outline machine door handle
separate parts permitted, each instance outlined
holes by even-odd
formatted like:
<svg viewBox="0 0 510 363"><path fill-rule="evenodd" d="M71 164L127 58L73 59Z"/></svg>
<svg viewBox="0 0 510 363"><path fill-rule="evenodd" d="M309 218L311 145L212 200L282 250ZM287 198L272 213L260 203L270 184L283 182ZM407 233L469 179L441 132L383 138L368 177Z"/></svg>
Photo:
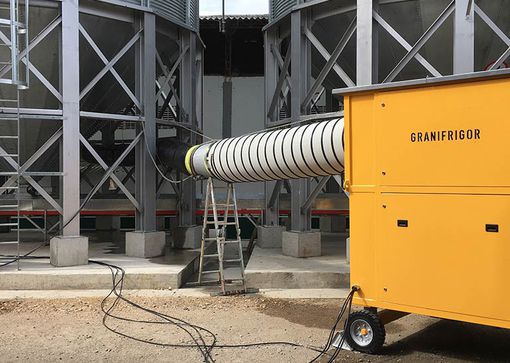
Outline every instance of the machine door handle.
<svg viewBox="0 0 510 363"><path fill-rule="evenodd" d="M497 224L486 224L485 227L486 232L495 233L499 232L499 225Z"/></svg>
<svg viewBox="0 0 510 363"><path fill-rule="evenodd" d="M408 220L398 220L397 222L397 226L403 228L407 228L408 226Z"/></svg>

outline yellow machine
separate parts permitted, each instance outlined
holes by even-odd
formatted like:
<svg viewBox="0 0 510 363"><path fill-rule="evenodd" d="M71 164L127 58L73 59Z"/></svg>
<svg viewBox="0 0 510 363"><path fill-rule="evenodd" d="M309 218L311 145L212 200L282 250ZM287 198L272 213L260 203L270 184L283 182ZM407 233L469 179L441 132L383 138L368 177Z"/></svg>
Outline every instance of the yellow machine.
<svg viewBox="0 0 510 363"><path fill-rule="evenodd" d="M350 194L351 285L361 288L355 293L353 302L368 308L349 318L346 340L357 350L372 352L382 345L384 338L384 323L399 317L398 313L386 314L386 320L375 314L377 308L395 312L413 313L505 328L510 328L510 200L510 109L507 104L510 99L510 75L508 70L378 86L339 90L344 95L345 115L345 186Z"/></svg>

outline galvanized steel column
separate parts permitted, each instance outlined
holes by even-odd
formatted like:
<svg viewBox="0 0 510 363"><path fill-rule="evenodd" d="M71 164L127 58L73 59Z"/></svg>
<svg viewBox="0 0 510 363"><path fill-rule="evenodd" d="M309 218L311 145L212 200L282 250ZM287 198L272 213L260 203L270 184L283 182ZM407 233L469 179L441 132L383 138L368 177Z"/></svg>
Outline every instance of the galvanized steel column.
<svg viewBox="0 0 510 363"><path fill-rule="evenodd" d="M197 126L196 94L197 84L197 76L196 49L197 37L195 33L191 31L183 30L181 34L181 53L187 46L188 50L183 58L180 70L180 95L182 104L181 117L180 122L186 125L186 127L192 130L196 130ZM181 206L179 216L179 224L182 226L191 226L196 225L196 184L193 179L189 179L181 184ZM191 132L184 129L179 130L180 139L187 142L192 145L196 144L197 140L197 136L195 132Z"/></svg>
<svg viewBox="0 0 510 363"><path fill-rule="evenodd" d="M377 63L376 59L377 55L377 41L374 37L374 32L373 11L377 9L378 0L357 0L356 34L357 38L356 79L356 83L358 86L365 85L370 85L374 83L378 83L377 68Z"/></svg>
<svg viewBox="0 0 510 363"><path fill-rule="evenodd" d="M311 72L310 46L303 32L303 27L308 25L308 20L305 13L302 14L301 11L294 11L291 15L291 81L292 85L291 96L291 117L293 121L299 120L302 114L306 113L306 110L302 110L301 105L308 89ZM309 179L299 179L290 181L291 187L291 230L296 231L307 231L311 229L311 209L303 211L301 207L308 197L310 183Z"/></svg>
<svg viewBox="0 0 510 363"><path fill-rule="evenodd" d="M457 74L474 72L474 5L473 0L456 0L455 3L454 26L453 53L454 58L453 67L453 73Z"/></svg>
<svg viewBox="0 0 510 363"><path fill-rule="evenodd" d="M79 66L79 0L63 0L61 5L62 13L62 81L63 115L63 131L62 158L63 176L62 201L63 213L62 218L65 226L62 231L63 236L80 236L80 219L77 213L80 207L80 97Z"/></svg>
<svg viewBox="0 0 510 363"><path fill-rule="evenodd" d="M151 232L156 230L156 170L149 154L156 155L156 109L155 90L156 68L156 26L155 15L147 12L143 13L143 35L138 52L138 61L137 71L142 73L137 75L143 105L144 125L145 135L137 146L135 151L136 185L136 196L142 208L140 212L136 211L136 230L139 231Z"/></svg>
<svg viewBox="0 0 510 363"><path fill-rule="evenodd" d="M267 29L264 35L265 69L265 127L272 127L271 123L276 119L274 115L276 112L269 116L269 110L273 96L275 92L278 78L278 67L277 62L271 48L276 45L276 39L275 32ZM264 206L265 210L263 224L269 226L273 225L276 226L279 224L279 190L277 191L276 198L272 198L275 188L281 189L281 185L276 182L272 181L264 183L265 202Z"/></svg>

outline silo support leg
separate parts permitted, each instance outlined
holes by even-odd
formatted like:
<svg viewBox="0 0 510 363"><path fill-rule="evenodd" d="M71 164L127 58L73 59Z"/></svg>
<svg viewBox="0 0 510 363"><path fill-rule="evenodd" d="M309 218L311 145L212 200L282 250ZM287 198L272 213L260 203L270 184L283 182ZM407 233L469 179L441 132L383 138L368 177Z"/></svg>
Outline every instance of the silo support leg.
<svg viewBox="0 0 510 363"><path fill-rule="evenodd" d="M154 14L144 13L140 20L143 27L143 38L136 46L138 96L143 100L144 123L142 126L144 135L135 150L136 196L142 209L136 211L136 231L126 234L126 255L132 257L149 258L163 255L166 242L165 231L157 231L156 224L156 171L151 156L156 154L156 107L155 90L156 68L156 23Z"/></svg>
<svg viewBox="0 0 510 363"><path fill-rule="evenodd" d="M78 211L80 207L80 103L79 96L80 92L79 71L80 66L79 57L79 8L78 1L64 0L61 5L62 13L62 92L63 118L62 167L65 172L62 178L63 183L62 192L62 235L51 239L50 244L50 262L54 267L84 265L88 263L88 237L80 237L80 217Z"/></svg>

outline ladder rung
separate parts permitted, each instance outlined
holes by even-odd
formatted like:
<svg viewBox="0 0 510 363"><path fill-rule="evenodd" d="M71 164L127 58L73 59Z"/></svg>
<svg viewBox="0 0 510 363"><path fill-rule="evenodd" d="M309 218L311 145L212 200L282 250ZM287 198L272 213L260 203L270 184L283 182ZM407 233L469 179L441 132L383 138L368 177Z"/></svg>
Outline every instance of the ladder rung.
<svg viewBox="0 0 510 363"><path fill-rule="evenodd" d="M0 245L9 244L18 244L18 241L7 241L3 242L0 242Z"/></svg>
<svg viewBox="0 0 510 363"><path fill-rule="evenodd" d="M217 270L211 270L209 271L202 271L202 274L209 274L218 273L221 271Z"/></svg>
<svg viewBox="0 0 510 363"><path fill-rule="evenodd" d="M0 134L0 139L18 139L18 136L11 135L9 136L1 136ZM5 118L1 118L0 116L0 121L6 120ZM6 119L9 120L18 120L16 119Z"/></svg>
<svg viewBox="0 0 510 363"><path fill-rule="evenodd" d="M0 176L14 176L18 174L17 172L0 172Z"/></svg>
<svg viewBox="0 0 510 363"><path fill-rule="evenodd" d="M225 222L218 222L217 224L220 225L235 225L235 222L228 222L225 224ZM216 223L213 221L207 221L207 224L210 225L215 225Z"/></svg>
<svg viewBox="0 0 510 363"><path fill-rule="evenodd" d="M18 226L18 223L0 223L0 227L14 226Z"/></svg>
<svg viewBox="0 0 510 363"><path fill-rule="evenodd" d="M18 208L18 205L0 205L0 208Z"/></svg>
<svg viewBox="0 0 510 363"><path fill-rule="evenodd" d="M16 103L18 102L17 98L16 100L10 99L0 99L0 102L7 102Z"/></svg>
<svg viewBox="0 0 510 363"><path fill-rule="evenodd" d="M0 157L5 157L3 158L10 157L18 157L18 154L0 154Z"/></svg>
<svg viewBox="0 0 510 363"><path fill-rule="evenodd" d="M230 244L239 243L239 241L237 240L229 240L227 241L220 241L221 244Z"/></svg>
<svg viewBox="0 0 510 363"><path fill-rule="evenodd" d="M208 237L203 239L206 241L216 241L218 239L224 239L224 237Z"/></svg>
<svg viewBox="0 0 510 363"><path fill-rule="evenodd" d="M224 264L226 262L241 262L241 259L226 259L228 260L223 260Z"/></svg>
<svg viewBox="0 0 510 363"><path fill-rule="evenodd" d="M210 255L203 255L203 258L216 258L220 256L217 254L212 254Z"/></svg>
<svg viewBox="0 0 510 363"><path fill-rule="evenodd" d="M0 190L16 190L19 188L16 186L11 186L7 187L0 187Z"/></svg>
<svg viewBox="0 0 510 363"><path fill-rule="evenodd" d="M229 207L233 207L236 205L232 204L227 204L221 203L217 203L216 206Z"/></svg>

